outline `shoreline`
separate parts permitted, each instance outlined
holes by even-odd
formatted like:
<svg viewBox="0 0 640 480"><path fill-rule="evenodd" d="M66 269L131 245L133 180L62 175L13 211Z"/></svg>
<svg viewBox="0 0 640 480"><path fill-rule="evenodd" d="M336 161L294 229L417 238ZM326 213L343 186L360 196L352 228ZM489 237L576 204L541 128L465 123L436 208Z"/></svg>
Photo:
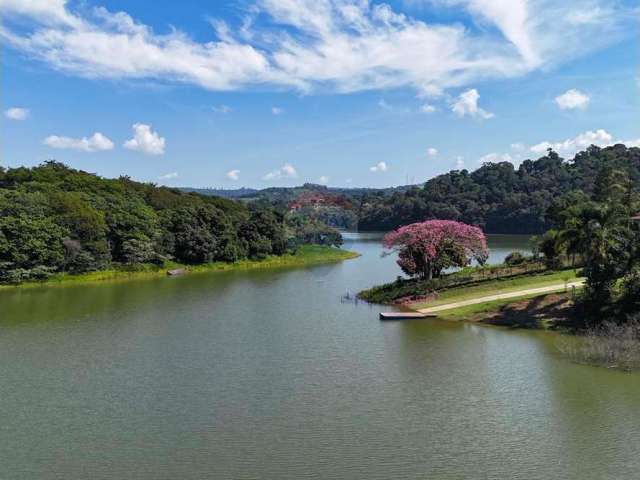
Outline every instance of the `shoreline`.
<svg viewBox="0 0 640 480"><path fill-rule="evenodd" d="M241 260L237 262L217 262L205 264L189 265L169 262L162 266L144 264L135 269L113 268L80 274L70 274L60 273L42 281L35 281L12 285L0 285L0 292L22 289L45 287L57 287L97 283L111 281L125 281L163 277L167 277L170 270L183 269L185 275L218 272L224 272L303 267L335 263L359 257L359 253L332 247L313 245L303 245L296 253L279 256L270 256L260 260Z"/></svg>

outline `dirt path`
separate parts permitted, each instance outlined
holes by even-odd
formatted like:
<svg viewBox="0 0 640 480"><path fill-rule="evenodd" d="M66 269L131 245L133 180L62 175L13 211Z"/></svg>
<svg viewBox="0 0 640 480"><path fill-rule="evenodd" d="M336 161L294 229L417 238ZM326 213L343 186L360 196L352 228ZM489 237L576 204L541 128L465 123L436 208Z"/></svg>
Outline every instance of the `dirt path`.
<svg viewBox="0 0 640 480"><path fill-rule="evenodd" d="M562 291L566 288L570 289L573 287L580 287L584 284L584 280L569 282L566 286L564 283L541 287L503 293L486 296L445 304L423 309L417 310L422 313L435 313L441 311L477 304L499 300L519 297L540 294Z"/></svg>

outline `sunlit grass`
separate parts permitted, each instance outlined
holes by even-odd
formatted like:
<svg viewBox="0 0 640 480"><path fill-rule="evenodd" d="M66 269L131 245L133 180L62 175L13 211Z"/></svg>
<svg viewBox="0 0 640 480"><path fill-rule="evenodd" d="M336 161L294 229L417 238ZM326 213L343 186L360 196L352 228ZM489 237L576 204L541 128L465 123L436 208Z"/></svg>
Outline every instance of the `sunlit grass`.
<svg viewBox="0 0 640 480"><path fill-rule="evenodd" d="M184 269L187 274L196 273L266 269L289 267L302 267L337 262L358 257L358 253L331 247L315 245L303 245L293 254L287 254L279 256L269 256L260 260L243 260L236 262L218 262L196 265L187 265L174 262L167 262L162 266L145 264L138 265L134 268L128 267L114 268L76 275L66 274L57 274L42 282L29 282L15 286L6 285L0 287L0 289L23 288L45 285L62 285L93 282L138 279L165 276L169 270Z"/></svg>
<svg viewBox="0 0 640 480"><path fill-rule="evenodd" d="M411 308L416 309L420 309L432 307L448 303L467 300L480 297L506 293L533 288L543 287L556 284L570 283L578 279L575 270L565 270L565 271L542 273L500 280L491 280L470 286L465 286L447 289L438 293L437 299L429 302L424 302L411 304ZM492 305L496 302L503 302L498 305L508 304L518 299L520 297L515 297L508 299L500 300L493 302L487 302L487 305ZM477 307L483 303L471 306L463 307L454 310L458 312L468 308ZM438 313L439 315L444 314L444 311Z"/></svg>

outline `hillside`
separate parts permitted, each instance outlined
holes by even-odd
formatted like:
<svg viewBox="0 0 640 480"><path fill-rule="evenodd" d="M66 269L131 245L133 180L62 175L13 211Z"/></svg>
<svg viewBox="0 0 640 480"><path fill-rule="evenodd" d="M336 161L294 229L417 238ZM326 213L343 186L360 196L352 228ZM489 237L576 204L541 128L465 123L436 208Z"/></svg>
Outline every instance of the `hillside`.
<svg viewBox="0 0 640 480"><path fill-rule="evenodd" d="M107 179L51 161L33 168L0 169L0 283L18 283L29 280L42 280L55 273L86 273L116 266L130 268L144 264L162 265L168 260L189 264L236 261L246 259L258 259L291 252L301 243L340 245L341 238L338 232L317 221L313 222L268 205L250 205L214 196L205 196L134 181L127 177Z"/></svg>
<svg viewBox="0 0 640 480"><path fill-rule="evenodd" d="M401 193L394 193L388 196L368 196L363 198L359 208L358 228L365 231L388 231L402 225L434 218L456 220L479 226L488 233L534 234L543 232L554 224L553 209L571 201L571 196L582 193L589 195L597 188L596 177L603 168L619 169L626 173L635 190L638 188L640 176L640 149L618 144L607 148L590 147L570 160L564 160L552 151L535 161L526 160L516 168L510 162L488 163L472 172L465 170L455 170L431 179L421 188L417 187Z"/></svg>

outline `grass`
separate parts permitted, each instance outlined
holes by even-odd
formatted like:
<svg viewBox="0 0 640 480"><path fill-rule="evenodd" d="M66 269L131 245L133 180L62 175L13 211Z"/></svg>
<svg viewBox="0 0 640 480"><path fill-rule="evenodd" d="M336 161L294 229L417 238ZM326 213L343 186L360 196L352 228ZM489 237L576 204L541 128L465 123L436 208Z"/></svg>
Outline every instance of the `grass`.
<svg viewBox="0 0 640 480"><path fill-rule="evenodd" d="M134 269L130 268L114 268L75 275L61 273L54 275L42 282L28 282L18 285L0 285L0 289L25 288L46 285L65 285L106 281L140 279L162 276L166 276L168 270L183 269L188 273L198 273L283 268L290 267L303 267L336 262L358 257L358 253L331 247L315 245L303 245L293 254L287 254L280 256L270 256L261 260L243 260L236 262L218 262L196 265L186 265L173 262L167 262L162 266L146 264L138 266Z"/></svg>
<svg viewBox="0 0 640 480"><path fill-rule="evenodd" d="M457 320L455 321L465 320L478 315L486 315L497 312L503 307L519 301L535 298L541 298L549 295L546 293L544 294L536 294L524 295L507 299L503 299L475 304L441 311L437 314L439 318L449 320Z"/></svg>
<svg viewBox="0 0 640 480"><path fill-rule="evenodd" d="M443 292L450 289L473 286L487 283L493 280L518 278L546 272L547 268L542 262L531 261L520 265L512 266L503 264L469 267L432 279L403 279L399 277L396 281L376 286L358 293L359 298L374 303L386 304L401 303L410 303L414 301L418 301L422 298L431 298L434 292Z"/></svg>
<svg viewBox="0 0 640 480"><path fill-rule="evenodd" d="M576 339L567 340L559 346L560 351L571 360L581 363L625 370L640 370L640 324L636 318L627 323L621 324L606 322L598 327L590 329L584 332Z"/></svg>
<svg viewBox="0 0 640 480"><path fill-rule="evenodd" d="M448 303L467 300L475 298L527 289L571 282L578 278L574 269L555 272L548 272L521 276L499 280L490 280L469 286L455 287L438 292L437 299L429 302L411 304L411 309L419 309L432 307ZM483 304L488 308L495 308L513 302L521 297L506 299L453 309L451 310L459 312L469 308L469 313L483 312L482 308ZM438 312L443 315L448 311Z"/></svg>

